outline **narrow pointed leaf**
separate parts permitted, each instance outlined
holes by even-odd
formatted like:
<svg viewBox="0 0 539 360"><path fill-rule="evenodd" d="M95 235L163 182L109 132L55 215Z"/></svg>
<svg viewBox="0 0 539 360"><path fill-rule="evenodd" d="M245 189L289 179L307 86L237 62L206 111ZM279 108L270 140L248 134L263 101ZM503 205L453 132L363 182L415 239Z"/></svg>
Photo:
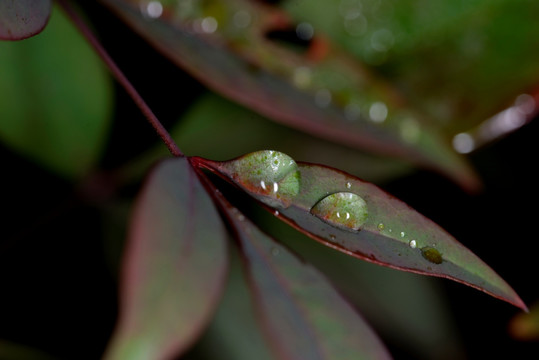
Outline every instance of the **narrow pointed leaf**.
<svg viewBox="0 0 539 360"><path fill-rule="evenodd" d="M2 0L0 3L0 40L19 40L27 38L40 33L46 25L50 15L51 9L51 0Z"/></svg>
<svg viewBox="0 0 539 360"><path fill-rule="evenodd" d="M286 21L283 13L250 1L234 2L215 0L206 6L185 6L180 3L164 3L162 11L154 14L134 0L102 0L126 22L174 62L188 71L212 89L276 121L316 136L356 148L367 149L376 153L400 157L442 172L465 187L473 189L478 185L476 176L465 160L452 149L449 138L444 137L421 115L406 107L406 101L394 88L372 74L358 62L336 48L326 51L321 59L314 59L308 54L302 54L278 43L267 40L266 35ZM248 19L245 26L238 24L238 16Z"/></svg>
<svg viewBox="0 0 539 360"><path fill-rule="evenodd" d="M315 268L302 262L284 247L262 232L234 208L229 208L230 217L234 223L245 261L249 279L263 328L273 351L278 359L389 359L390 355L375 334L354 309L334 289L327 279Z"/></svg>
<svg viewBox="0 0 539 360"><path fill-rule="evenodd" d="M228 178L240 187L268 206L278 210L281 217L301 231L326 245L353 256L385 266L407 271L447 278L466 284L524 309L525 305L511 287L487 265L440 227L399 200L389 195L374 185L339 170L315 164L297 163L287 155L274 151L260 151L226 162L205 162L209 167Z"/></svg>
<svg viewBox="0 0 539 360"><path fill-rule="evenodd" d="M226 233L211 200L186 159L180 158L162 161L151 173L137 202L130 226L121 282L120 316L106 359L159 359L172 358L187 348L200 334L209 321L223 290L227 265L227 256L225 243Z"/></svg>

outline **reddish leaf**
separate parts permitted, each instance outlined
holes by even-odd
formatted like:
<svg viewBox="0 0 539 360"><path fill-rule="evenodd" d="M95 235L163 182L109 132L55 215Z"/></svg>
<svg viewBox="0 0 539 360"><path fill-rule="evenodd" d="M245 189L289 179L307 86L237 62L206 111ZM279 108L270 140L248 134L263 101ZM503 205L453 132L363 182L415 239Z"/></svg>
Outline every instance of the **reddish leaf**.
<svg viewBox="0 0 539 360"><path fill-rule="evenodd" d="M201 163L229 179L260 201L279 212L281 218L323 244L353 256L385 266L407 271L447 278L466 284L524 309L527 307L510 286L480 259L437 225L398 200L392 197L373 185L341 171L324 166L306 163L297 163L287 155L274 151L260 151L226 162L214 162L200 159Z"/></svg>
<svg viewBox="0 0 539 360"><path fill-rule="evenodd" d="M200 334L209 321L223 290L227 265L225 240L226 234L214 205L185 157L163 161L151 173L137 202L131 222L121 282L120 318L107 354L107 359L156 359L171 358L186 349Z"/></svg>
<svg viewBox="0 0 539 360"><path fill-rule="evenodd" d="M269 7L261 7L254 2L242 2L213 1L212 5L188 8L174 8L182 4L164 4L161 10L142 7L137 0L102 0L124 20L159 50L212 89L276 121L316 136L356 148L365 149L381 154L400 157L442 172L466 188L474 189L479 185L476 176L465 160L453 150L448 139L431 126L423 116L406 107L404 99L388 84L372 75L356 61L336 49L325 53L324 58L318 61L264 38L270 29L287 24L283 13L270 11ZM238 29L237 14L247 15L251 20L249 27Z"/></svg>
<svg viewBox="0 0 539 360"><path fill-rule="evenodd" d="M302 262L284 247L259 230L236 209L228 206L228 214L235 227L245 260L251 286L259 312L260 320L272 349L277 359L389 359L390 355L375 334L358 314L334 289L326 278L315 268Z"/></svg>
<svg viewBox="0 0 539 360"><path fill-rule="evenodd" d="M0 3L0 40L21 40L35 35L41 32L48 22L51 10L51 0L2 0Z"/></svg>

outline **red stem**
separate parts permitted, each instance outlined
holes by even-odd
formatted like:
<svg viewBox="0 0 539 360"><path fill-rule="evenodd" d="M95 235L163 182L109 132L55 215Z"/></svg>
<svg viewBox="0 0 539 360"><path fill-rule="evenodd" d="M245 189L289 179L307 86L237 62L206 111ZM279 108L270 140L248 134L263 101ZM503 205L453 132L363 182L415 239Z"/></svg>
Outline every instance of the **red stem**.
<svg viewBox="0 0 539 360"><path fill-rule="evenodd" d="M184 155L172 138L171 136L158 119L131 83L116 64L86 24L69 3L65 0L57 0L57 3L62 7L64 11L101 58L109 69L112 74L133 100L159 135L173 156L179 157L183 157Z"/></svg>

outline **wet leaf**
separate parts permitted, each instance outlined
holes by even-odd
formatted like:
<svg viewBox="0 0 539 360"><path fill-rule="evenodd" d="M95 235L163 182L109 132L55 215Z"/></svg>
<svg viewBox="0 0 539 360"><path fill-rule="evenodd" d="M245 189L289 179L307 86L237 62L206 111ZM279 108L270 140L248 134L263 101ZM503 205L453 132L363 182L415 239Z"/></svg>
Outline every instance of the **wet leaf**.
<svg viewBox="0 0 539 360"><path fill-rule="evenodd" d="M212 89L276 121L314 135L348 146L369 150L379 154L397 156L442 172L465 187L474 189L478 185L476 176L463 158L452 149L449 138L442 135L428 123L428 119L407 107L405 99L387 83L377 78L359 63L337 49L326 50L321 57L302 53L267 38L267 34L287 24L284 14L255 2L246 1L232 2L216 0L203 5L183 5L179 3L164 3L160 12L139 6L139 1L102 0L125 21L168 57Z"/></svg>
<svg viewBox="0 0 539 360"><path fill-rule="evenodd" d="M0 3L0 40L21 40L35 35L41 32L48 22L51 10L51 0L2 0Z"/></svg>
<svg viewBox="0 0 539 360"><path fill-rule="evenodd" d="M107 353L106 359L154 359L171 358L185 350L198 337L209 322L223 290L227 266L226 233L214 205L191 167L185 158L164 160L152 171L138 199L131 222L121 281L121 292L120 315L117 326Z"/></svg>
<svg viewBox="0 0 539 360"><path fill-rule="evenodd" d="M69 23L63 13L54 10L49 25L41 35L21 42L0 42L0 66L2 74L0 78L0 140L6 145L60 174L71 178L83 176L94 166L100 155L104 146L112 108L112 85L108 76L99 59L79 33Z"/></svg>
<svg viewBox="0 0 539 360"><path fill-rule="evenodd" d="M245 260L249 281L259 313L261 323L276 358L283 359L389 359L390 355L372 330L356 312L334 289L325 277L313 267L302 262L283 246L279 244L262 232L234 208L229 208L229 215L234 224Z"/></svg>
<svg viewBox="0 0 539 360"><path fill-rule="evenodd" d="M407 271L447 278L466 284L519 307L525 309L525 305L511 287L487 265L440 227L405 204L389 195L374 185L338 170L315 164L294 162L289 168L289 176L298 179L299 187L296 195L292 196L288 193L279 193L280 182L273 177L273 170L262 154L271 159L276 151L260 151L226 162L200 161L205 165L229 179L261 202L277 210L283 219L301 231L328 246L353 256L381 265ZM271 184L268 192L263 191L261 182L257 187L252 186L253 174L260 177L260 182L267 180ZM335 196L344 193L345 197ZM316 205L323 201L323 206ZM243 167L237 163L245 163Z"/></svg>
<svg viewBox="0 0 539 360"><path fill-rule="evenodd" d="M400 88L405 90L405 95L415 109L419 109L451 132L466 131L511 104L519 94L535 90L539 82L539 70L536 65L539 58L539 48L537 44L539 25L533 15L539 11L539 3L535 1L483 0L454 2L450 0L381 2L372 0L358 1L343 1L337 6L333 0L284 0L282 5L296 22L305 22L360 59L376 68L376 72Z"/></svg>

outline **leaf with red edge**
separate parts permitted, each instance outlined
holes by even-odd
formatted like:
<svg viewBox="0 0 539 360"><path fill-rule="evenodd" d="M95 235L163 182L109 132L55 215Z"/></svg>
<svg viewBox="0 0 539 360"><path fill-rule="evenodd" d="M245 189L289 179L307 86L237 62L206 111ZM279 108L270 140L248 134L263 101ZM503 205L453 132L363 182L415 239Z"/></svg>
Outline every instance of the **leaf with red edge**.
<svg viewBox="0 0 539 360"><path fill-rule="evenodd" d="M279 152L267 150L248 154L228 162L216 162L200 159L200 163L231 181L266 205L278 211L281 218L309 236L328 246L353 256L381 265L406 271L452 279L470 286L524 309L525 305L511 287L485 263L440 227L399 200L389 195L374 185L339 170L315 164L297 163L287 155Z"/></svg>
<svg viewBox="0 0 539 360"><path fill-rule="evenodd" d="M51 11L51 0L2 0L0 3L0 40L21 40L35 35L41 32L47 24Z"/></svg>
<svg viewBox="0 0 539 360"><path fill-rule="evenodd" d="M120 317L107 354L106 359L158 359L171 358L182 352L195 341L210 320L222 293L227 267L226 232L212 201L185 157L162 161L150 174L136 204L129 231L127 249L125 253L121 283Z"/></svg>
<svg viewBox="0 0 539 360"><path fill-rule="evenodd" d="M162 3L162 8L157 9L143 7L138 0L102 0L128 24L159 50L210 88L235 101L249 107L275 121L316 136L355 148L364 149L380 154L398 157L443 173L467 189L475 190L479 185L478 178L465 159L451 148L450 139L441 134L426 118L406 105L406 101L396 89L345 53L333 48L327 51L319 58L309 52L302 54L267 38L267 34L288 24L284 12L250 1L235 2L216 0L203 4L185 5L177 2ZM244 28L238 17L243 17L247 24Z"/></svg>
<svg viewBox="0 0 539 360"><path fill-rule="evenodd" d="M228 215L234 225L245 263L249 284L252 290L261 324L265 335L277 359L390 359L391 357L381 342L365 321L341 295L337 293L330 283L316 268L304 263L281 245L262 232L233 207L228 206Z"/></svg>

